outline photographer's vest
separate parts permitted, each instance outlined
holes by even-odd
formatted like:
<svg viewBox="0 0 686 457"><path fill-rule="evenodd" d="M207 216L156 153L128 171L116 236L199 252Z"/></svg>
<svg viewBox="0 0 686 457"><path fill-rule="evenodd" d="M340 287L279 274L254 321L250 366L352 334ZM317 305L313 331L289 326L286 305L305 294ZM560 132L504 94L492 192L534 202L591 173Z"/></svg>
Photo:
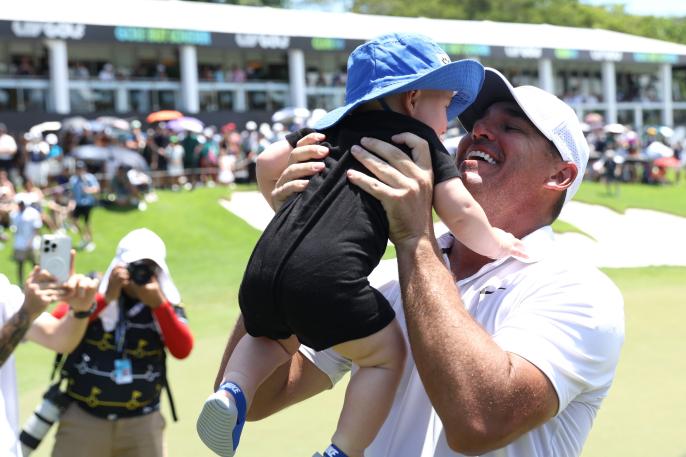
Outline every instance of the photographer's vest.
<svg viewBox="0 0 686 457"><path fill-rule="evenodd" d="M76 401L81 408L94 415L112 420L119 418L143 415L159 409L160 395L166 379L165 347L155 320L149 307L122 294L119 303L119 319L114 330L110 332L104 331L101 320L97 319L90 323L84 337L79 345L68 357L62 369L62 376L67 379L67 395Z"/></svg>

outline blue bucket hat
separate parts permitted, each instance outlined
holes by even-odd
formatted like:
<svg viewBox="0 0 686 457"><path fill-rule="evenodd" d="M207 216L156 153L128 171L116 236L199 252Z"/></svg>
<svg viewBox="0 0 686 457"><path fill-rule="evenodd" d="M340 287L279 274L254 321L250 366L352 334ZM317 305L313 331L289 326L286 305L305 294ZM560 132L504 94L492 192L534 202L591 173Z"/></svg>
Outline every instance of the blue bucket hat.
<svg viewBox="0 0 686 457"><path fill-rule="evenodd" d="M484 77L484 68L478 61L468 59L452 62L444 50L431 39L423 35L407 33L395 33L381 36L357 47L351 54L348 60L348 71L346 89L346 104L329 112L316 123L315 129L325 129L335 124L356 107L369 101L392 94L414 90L447 90L456 92L447 111L449 121L465 110L475 99L481 88Z"/></svg>

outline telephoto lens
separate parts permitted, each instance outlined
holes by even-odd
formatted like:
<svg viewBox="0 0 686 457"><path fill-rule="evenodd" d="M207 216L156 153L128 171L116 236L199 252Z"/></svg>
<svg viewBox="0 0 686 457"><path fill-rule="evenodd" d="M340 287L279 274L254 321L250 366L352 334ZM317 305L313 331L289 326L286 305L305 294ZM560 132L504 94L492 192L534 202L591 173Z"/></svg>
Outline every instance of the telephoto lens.
<svg viewBox="0 0 686 457"><path fill-rule="evenodd" d="M22 447L22 455L26 457L38 447L50 428L59 418L62 413L70 403L70 398L60 390L59 382L51 385L44 395L43 400L35 409L32 415L25 424L21 432L19 437Z"/></svg>

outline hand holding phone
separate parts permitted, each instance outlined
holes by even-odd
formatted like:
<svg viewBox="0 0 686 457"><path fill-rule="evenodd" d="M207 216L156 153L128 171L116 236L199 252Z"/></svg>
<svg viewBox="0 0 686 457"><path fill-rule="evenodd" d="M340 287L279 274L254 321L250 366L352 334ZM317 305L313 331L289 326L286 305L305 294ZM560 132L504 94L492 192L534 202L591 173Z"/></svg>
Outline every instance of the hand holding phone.
<svg viewBox="0 0 686 457"><path fill-rule="evenodd" d="M70 272L71 254L71 240L68 236L56 235L43 235L41 238L40 251L40 267L48 271L56 278L58 282L62 283L66 282L69 277Z"/></svg>

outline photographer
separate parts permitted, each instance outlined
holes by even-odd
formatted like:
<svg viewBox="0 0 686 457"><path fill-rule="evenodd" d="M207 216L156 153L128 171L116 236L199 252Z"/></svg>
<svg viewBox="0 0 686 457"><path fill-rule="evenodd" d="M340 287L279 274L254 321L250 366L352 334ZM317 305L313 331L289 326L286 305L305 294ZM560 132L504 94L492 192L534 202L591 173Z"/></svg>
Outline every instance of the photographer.
<svg viewBox="0 0 686 457"><path fill-rule="evenodd" d="M179 293L171 278L165 259L166 249L163 241L149 229L137 229L126 235L118 245L116 255L102 279L97 299L98 306L81 342L68 357L62 370L62 376L67 379L67 395L72 401L60 419L52 457L115 456L119 455L152 457L164 455L163 429L166 424L159 410L161 390L167 386L166 367L166 348L175 358L182 359L189 355L193 344L193 338L187 324Z"/></svg>
<svg viewBox="0 0 686 457"><path fill-rule="evenodd" d="M90 313L97 288L97 280L72 273L67 282L61 285L54 283L54 277L45 271L35 267L24 284L24 293L16 286L11 284L5 276L0 273L0 455L13 457L22 455L17 438L19 433L19 409L15 361L12 353L20 341L27 339L57 352L69 352L79 343L86 329L87 317ZM44 311L49 304L58 300L64 300L63 309L72 310L59 320Z"/></svg>

